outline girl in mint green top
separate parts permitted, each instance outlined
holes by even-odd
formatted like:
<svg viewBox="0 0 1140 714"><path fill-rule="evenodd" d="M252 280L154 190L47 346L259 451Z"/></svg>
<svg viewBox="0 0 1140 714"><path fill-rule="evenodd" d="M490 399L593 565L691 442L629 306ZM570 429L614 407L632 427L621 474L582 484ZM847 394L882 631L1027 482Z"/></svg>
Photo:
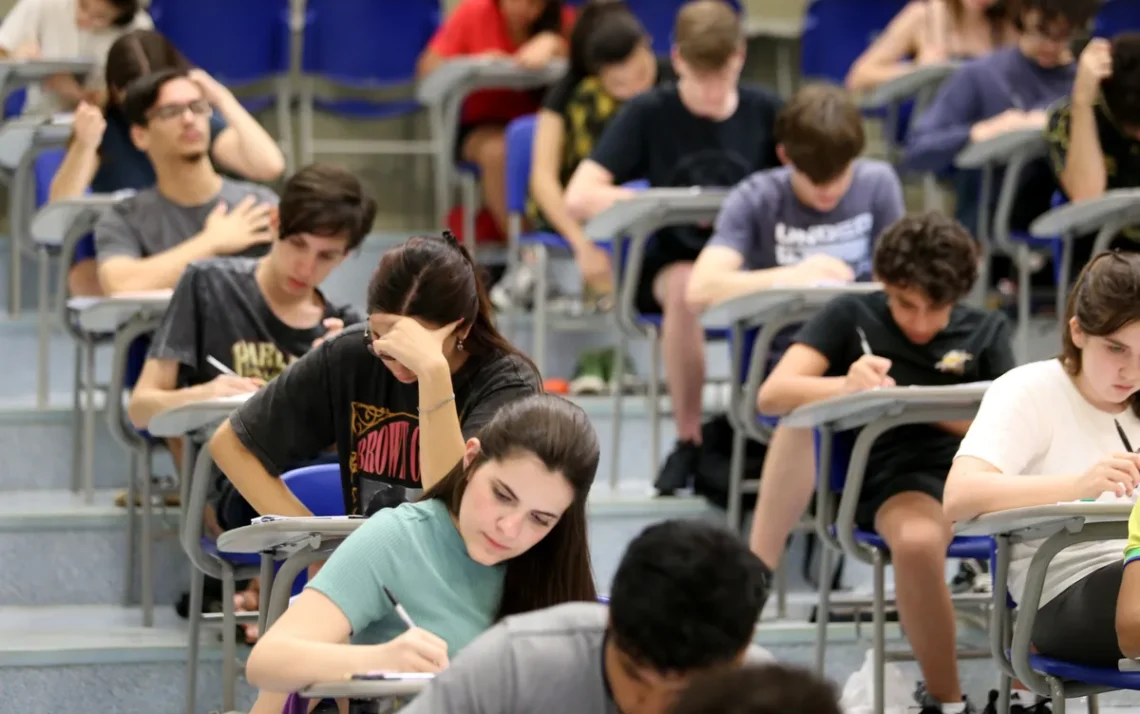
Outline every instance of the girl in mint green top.
<svg viewBox="0 0 1140 714"><path fill-rule="evenodd" d="M596 599L587 546L585 500L597 469L599 450L595 431L580 408L556 396L539 394L505 405L467 446L463 460L417 502L379 511L346 540L287 611L263 636L251 654L245 672L250 682L264 690L250 714L279 714L287 694L316 682L337 681L356 673L373 671L438 672L463 647L501 618L570 601L587 601ZM387 586L417 627L408 629L385 595Z"/></svg>

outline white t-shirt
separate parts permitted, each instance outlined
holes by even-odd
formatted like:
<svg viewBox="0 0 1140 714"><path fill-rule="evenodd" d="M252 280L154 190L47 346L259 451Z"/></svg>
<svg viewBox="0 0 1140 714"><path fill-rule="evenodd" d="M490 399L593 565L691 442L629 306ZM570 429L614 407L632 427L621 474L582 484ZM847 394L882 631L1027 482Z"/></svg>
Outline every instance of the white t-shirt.
<svg viewBox="0 0 1140 714"><path fill-rule="evenodd" d="M36 41L43 59L89 59L95 62L95 70L89 75L85 86L90 89L101 89L104 85L104 67L110 46L125 33L137 29L148 29L154 26L146 11L139 10L130 24L123 27L113 27L97 31L81 30L76 23L76 0L19 0L0 23L0 47L11 53L27 42ZM37 85L28 88L24 115L45 115L70 109L61 105L54 93L42 91Z"/></svg>
<svg viewBox="0 0 1140 714"><path fill-rule="evenodd" d="M1051 359L1017 367L994 381L987 391L976 416L957 453L985 460L1005 474L1034 475L1081 474L1103 457L1124 448L1113 422L1115 417L1133 444L1140 443L1140 421L1129 408L1115 416L1094 408L1083 398L1058 359ZM1082 543L1061 551L1049 565L1041 601L1043 605L1089 574L1107 565L1121 562L1126 540ZM1029 563L1037 548L1036 543L1014 545L1011 556L1009 588L1015 601L1020 601L1027 577Z"/></svg>

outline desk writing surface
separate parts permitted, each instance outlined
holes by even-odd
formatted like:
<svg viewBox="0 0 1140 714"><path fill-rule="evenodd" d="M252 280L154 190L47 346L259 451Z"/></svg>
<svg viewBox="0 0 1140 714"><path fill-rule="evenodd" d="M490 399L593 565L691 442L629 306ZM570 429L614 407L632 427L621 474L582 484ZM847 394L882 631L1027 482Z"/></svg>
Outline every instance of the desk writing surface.
<svg viewBox="0 0 1140 714"><path fill-rule="evenodd" d="M280 546L289 544L299 539L312 535L319 535L324 538L335 539L344 539L367 521L363 518L290 518L253 524L228 531L220 535L217 542L219 551L235 553L253 553L272 552Z"/></svg>
<svg viewBox="0 0 1140 714"><path fill-rule="evenodd" d="M420 693L426 688L431 680L397 680L396 681L378 680L347 680L336 682L314 684L301 692L301 696L311 699L328 698L373 699L402 696L410 697Z"/></svg>
<svg viewBox="0 0 1140 714"><path fill-rule="evenodd" d="M953 74L961 64L957 62L948 62L936 64L919 66L905 74L880 85L866 95L863 104L869 107L878 107L912 98L925 88L941 82Z"/></svg>
<svg viewBox="0 0 1140 714"><path fill-rule="evenodd" d="M147 426L148 432L157 437L174 437L186 434L225 418L234 410L246 402L254 393L249 393L183 404L155 415Z"/></svg>
<svg viewBox="0 0 1140 714"><path fill-rule="evenodd" d="M948 408L975 406L979 404L990 382L977 382L947 386L919 386L887 387L859 392L801 406L781 420L781 424L802 428L833 425L842 420L847 428L869 423L888 414L899 408L944 406Z"/></svg>
<svg viewBox="0 0 1140 714"><path fill-rule="evenodd" d="M1071 202L1049 210L1031 223L1030 234L1036 237L1052 237L1064 234L1082 235L1095 232L1108 222L1127 217L1140 221L1140 189L1130 188L1111 190L1094 199Z"/></svg>
<svg viewBox="0 0 1140 714"><path fill-rule="evenodd" d="M66 235L81 217L94 223L104 210L135 193L135 190L128 189L108 194L91 194L49 203L39 209L33 217L30 229L31 235L37 244L46 247L57 247L61 245Z"/></svg>
<svg viewBox="0 0 1140 714"><path fill-rule="evenodd" d="M20 83L29 83L42 80L58 74L79 74L87 72L93 69L95 64L93 60L77 58L71 59L33 59L29 58L23 59L7 58L0 61L0 74L5 80L14 79Z"/></svg>
<svg viewBox="0 0 1140 714"><path fill-rule="evenodd" d="M881 284L868 282L852 282L796 287L777 286L734 298L711 306L701 314L701 324L706 328L723 328L739 323L762 324L770 313L792 305L806 309L821 307L840 295L872 293L881 290Z"/></svg>
<svg viewBox="0 0 1140 714"><path fill-rule="evenodd" d="M24 155L32 149L33 145L44 146L58 145L63 147L70 138L73 114L61 114L51 117L22 117L6 121L0 124L0 165L13 171L19 164Z"/></svg>
<svg viewBox="0 0 1140 714"><path fill-rule="evenodd" d="M609 240L623 235L637 222L656 212L665 211L664 219L668 219L670 215L681 216L693 213L708 213L707 219L712 222L730 189L715 187L683 187L679 188L651 188L638 191L634 196L616 202L587 222L583 230L592 240Z"/></svg>
<svg viewBox="0 0 1140 714"><path fill-rule="evenodd" d="M970 143L955 157L954 164L957 168L972 169L981 168L989 164L1005 164L1017 151L1032 150L1045 151L1047 146L1042 129L1023 129L1004 133L985 141Z"/></svg>
<svg viewBox="0 0 1140 714"><path fill-rule="evenodd" d="M1121 522L1125 528L1133 507L1129 502L1079 502L1073 502L1021 508L986 514L955 524L954 531L956 535L988 535L1009 534L1078 518L1086 523L1107 522Z"/></svg>
<svg viewBox="0 0 1140 714"><path fill-rule="evenodd" d="M567 64L563 59L555 60L542 69L532 70L522 68L510 58L469 56L447 59L428 75L419 81L416 87L416 99L422 104L432 106L441 104L459 91L466 93L482 88L525 89L540 86L557 81L566 72Z"/></svg>
<svg viewBox="0 0 1140 714"><path fill-rule="evenodd" d="M113 332L128 319L141 312L164 312L172 295L172 290L157 290L153 291L123 293L106 297L76 297L68 299L68 309L76 313L79 328L87 332L98 333Z"/></svg>

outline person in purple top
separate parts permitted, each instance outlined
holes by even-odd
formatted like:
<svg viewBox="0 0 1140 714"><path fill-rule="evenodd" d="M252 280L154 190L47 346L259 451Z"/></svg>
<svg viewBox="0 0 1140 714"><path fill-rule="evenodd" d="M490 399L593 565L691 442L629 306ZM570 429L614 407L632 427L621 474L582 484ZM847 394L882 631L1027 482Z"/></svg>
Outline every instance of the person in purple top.
<svg viewBox="0 0 1140 714"><path fill-rule="evenodd" d="M1098 9L1098 0L1023 0L1015 22L1021 34L1017 44L964 64L939 90L930 106L922 113L908 135L903 162L904 169L942 174L951 170L954 158L968 143L983 141L1009 131L1033 128L1045 130L1048 106L1070 94L1075 74L1074 58L1070 47L1074 34L1087 26ZM1043 161L1027 168L1022 180L1033 188L1019 191L1012 219L1013 227L1023 227L1048 207L1056 183L1047 164ZM962 172L954 177L957 197L957 219L974 230L978 225L979 183L977 172ZM994 185L1000 186L1000 176Z"/></svg>

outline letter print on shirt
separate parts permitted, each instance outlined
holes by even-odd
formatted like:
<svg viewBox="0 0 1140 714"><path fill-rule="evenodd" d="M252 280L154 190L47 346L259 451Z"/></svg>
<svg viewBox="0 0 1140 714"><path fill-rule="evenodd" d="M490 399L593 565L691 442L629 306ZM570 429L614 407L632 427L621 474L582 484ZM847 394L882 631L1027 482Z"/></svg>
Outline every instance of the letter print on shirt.
<svg viewBox="0 0 1140 714"><path fill-rule="evenodd" d="M378 507L396 504L405 500L404 490L421 488L418 451L419 421L416 415L405 412L394 412L387 409L352 401L351 441L352 447L349 460L353 512L369 515Z"/></svg>

